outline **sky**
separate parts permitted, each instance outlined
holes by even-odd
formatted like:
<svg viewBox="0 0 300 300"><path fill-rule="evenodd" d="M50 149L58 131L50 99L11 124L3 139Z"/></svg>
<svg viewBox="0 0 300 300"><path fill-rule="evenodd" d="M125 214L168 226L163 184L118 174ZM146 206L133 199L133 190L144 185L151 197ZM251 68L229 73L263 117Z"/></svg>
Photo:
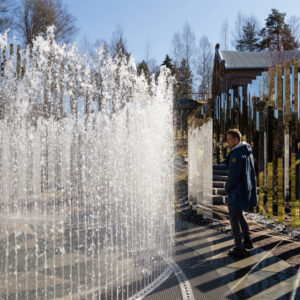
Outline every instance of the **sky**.
<svg viewBox="0 0 300 300"><path fill-rule="evenodd" d="M196 43L198 44L201 37L206 35L213 47L221 40L221 28L224 21L227 20L229 25L229 34L231 36L238 11L247 16L254 14L262 27L266 19L272 8L275 8L287 14L287 18L293 15L300 16L300 0L250 0L252 1L236 0L161 0L62 0L67 6L69 11L76 19L76 25L79 30L74 38L80 45L85 41L93 45L96 39L110 41L113 33L119 25L122 27L124 35L127 41L127 46L130 53L132 53L136 61L139 62L146 58L147 48L150 58L154 58L159 65L162 62L166 54L172 54L172 38L175 33L181 31L186 21L189 23L196 36Z"/></svg>

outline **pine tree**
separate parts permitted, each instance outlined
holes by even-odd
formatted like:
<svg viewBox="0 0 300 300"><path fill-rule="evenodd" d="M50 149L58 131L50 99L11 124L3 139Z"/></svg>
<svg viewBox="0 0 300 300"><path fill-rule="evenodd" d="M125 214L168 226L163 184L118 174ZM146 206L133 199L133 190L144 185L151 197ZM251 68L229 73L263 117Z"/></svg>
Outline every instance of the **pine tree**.
<svg viewBox="0 0 300 300"><path fill-rule="evenodd" d="M125 56L128 61L130 56L130 55L126 48L125 42L124 42L122 37L120 37L115 46L115 47L114 51L112 51L114 56L118 56L121 57Z"/></svg>
<svg viewBox="0 0 300 300"><path fill-rule="evenodd" d="M127 49L127 44L126 39L124 36L123 30L121 26L117 26L114 32L113 32L111 41L110 46L109 45L111 55L115 58L122 58L125 56L127 60L129 62L130 54Z"/></svg>
<svg viewBox="0 0 300 300"><path fill-rule="evenodd" d="M176 77L177 83L175 88L176 94L179 94L187 96L191 95L192 91L192 83L193 83L192 79L192 75L190 67L186 59L182 59L180 66L176 71Z"/></svg>
<svg viewBox="0 0 300 300"><path fill-rule="evenodd" d="M175 67L173 63L172 64L172 59L170 58L168 54L167 54L165 58L165 59L161 65L162 66L166 66L170 71L172 76L173 75L175 74Z"/></svg>
<svg viewBox="0 0 300 300"><path fill-rule="evenodd" d="M150 74L148 65L144 60L138 65L137 69L137 73L140 77L141 74L145 74L144 75L149 84L150 80Z"/></svg>
<svg viewBox="0 0 300 300"><path fill-rule="evenodd" d="M243 26L242 31L243 31L242 35L242 39L238 41L238 42L240 46L240 51L253 51L258 50L259 34L256 27L256 23L250 20L246 22L247 23Z"/></svg>
<svg viewBox="0 0 300 300"><path fill-rule="evenodd" d="M283 29L283 33L281 43L282 41L282 48L285 50L293 50L298 48L299 47L299 43L297 42L295 37L293 35L291 31L289 26L286 24L284 24Z"/></svg>
<svg viewBox="0 0 300 300"><path fill-rule="evenodd" d="M284 50L290 50L297 49L299 46L291 32L289 26L285 23L285 19L286 13L281 13L276 9L272 9L271 12L266 20L265 27L261 30L260 35L261 36L260 49L262 50L267 48L271 50L275 50L279 51Z"/></svg>

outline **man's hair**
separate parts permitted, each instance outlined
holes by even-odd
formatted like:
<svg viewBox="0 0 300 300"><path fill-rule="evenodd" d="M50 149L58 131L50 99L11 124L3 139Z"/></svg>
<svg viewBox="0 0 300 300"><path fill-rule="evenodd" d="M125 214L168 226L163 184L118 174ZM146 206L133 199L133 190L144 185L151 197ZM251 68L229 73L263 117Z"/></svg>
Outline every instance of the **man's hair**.
<svg viewBox="0 0 300 300"><path fill-rule="evenodd" d="M240 142L242 138L242 136L239 130L235 128L233 129L229 129L226 133L226 135L230 134L232 137L237 138L238 138Z"/></svg>

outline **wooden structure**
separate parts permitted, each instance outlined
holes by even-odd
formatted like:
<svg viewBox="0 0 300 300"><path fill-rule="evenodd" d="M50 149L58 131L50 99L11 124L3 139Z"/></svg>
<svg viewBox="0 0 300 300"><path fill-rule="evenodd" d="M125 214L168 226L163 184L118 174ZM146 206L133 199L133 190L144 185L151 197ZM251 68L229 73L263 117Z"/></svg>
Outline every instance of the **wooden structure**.
<svg viewBox="0 0 300 300"><path fill-rule="evenodd" d="M176 95L174 102L174 126L176 130L175 138L187 138L189 117L194 119L197 118L203 119L211 115L210 107L211 99L211 94L202 94L197 93L189 95Z"/></svg>
<svg viewBox="0 0 300 300"><path fill-rule="evenodd" d="M224 140L226 131L230 128L239 128L245 140L250 143L253 149L259 184L259 210L261 214L267 213L269 217L277 216L279 222L283 222L286 216L284 212L289 212L288 217L293 227L300 225L299 213L300 191L300 155L299 108L298 101L299 97L298 62L300 51L287 51L279 53L261 52L248 52L220 51L217 44L215 57L213 79L213 92L215 96L213 100L214 136L214 149L217 162L225 159L229 150Z"/></svg>

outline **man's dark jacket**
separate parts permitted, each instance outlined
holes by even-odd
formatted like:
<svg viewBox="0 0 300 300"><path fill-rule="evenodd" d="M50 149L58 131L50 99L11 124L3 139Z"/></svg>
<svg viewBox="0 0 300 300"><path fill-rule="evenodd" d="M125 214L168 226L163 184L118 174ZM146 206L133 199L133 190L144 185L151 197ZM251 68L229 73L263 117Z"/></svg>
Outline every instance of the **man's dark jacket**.
<svg viewBox="0 0 300 300"><path fill-rule="evenodd" d="M255 174L254 161L251 147L248 143L242 142L235 146L231 151L227 160L228 172L228 178L225 187L226 191L228 195L226 202L230 210L242 210L247 211L252 209L257 206L257 202L256 181Z"/></svg>

